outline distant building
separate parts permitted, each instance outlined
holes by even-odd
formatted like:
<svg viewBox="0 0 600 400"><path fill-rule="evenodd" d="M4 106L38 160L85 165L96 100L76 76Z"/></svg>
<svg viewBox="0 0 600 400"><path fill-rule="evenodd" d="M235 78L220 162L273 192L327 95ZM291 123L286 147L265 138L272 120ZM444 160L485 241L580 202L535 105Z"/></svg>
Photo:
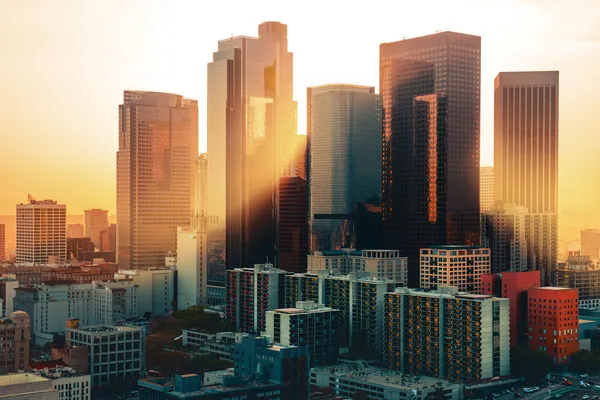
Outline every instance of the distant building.
<svg viewBox="0 0 600 400"><path fill-rule="evenodd" d="M0 224L0 262L4 261L7 259L6 254L6 233L5 224Z"/></svg>
<svg viewBox="0 0 600 400"><path fill-rule="evenodd" d="M0 317L9 316L14 310L15 312L14 305L15 289L19 286L19 282L14 278L10 276L0 277L0 298L2 301L2 309L0 313Z"/></svg>
<svg viewBox="0 0 600 400"><path fill-rule="evenodd" d="M119 270L115 277L118 279L131 280L133 285L137 286L136 294L137 308L137 316L143 316L146 312L150 312L154 316L158 316L167 314L173 310L173 301L175 297L175 272L173 268L160 268L128 270Z"/></svg>
<svg viewBox="0 0 600 400"><path fill-rule="evenodd" d="M85 232L84 225L80 224L67 224L67 239L78 238L82 238L86 237Z"/></svg>
<svg viewBox="0 0 600 400"><path fill-rule="evenodd" d="M581 256L589 256L593 260L598 260L600 257L600 229L586 229L581 232Z"/></svg>
<svg viewBox="0 0 600 400"><path fill-rule="evenodd" d="M540 287L540 271L535 271L511 272L506 272L495 274L485 274L481 276L481 294L497 297L508 298L510 302L510 338L511 348L517 345L526 346L528 337L527 328L527 307L528 303L527 296L527 290L531 287Z"/></svg>
<svg viewBox="0 0 600 400"><path fill-rule="evenodd" d="M281 177L279 183L278 255L277 266L281 269L292 272L305 272L307 263L306 258L309 253L308 210L308 189L306 180L298 177Z"/></svg>
<svg viewBox="0 0 600 400"><path fill-rule="evenodd" d="M480 167L480 213L483 214L489 210L493 206L494 202L494 167L486 166L488 167Z"/></svg>
<svg viewBox="0 0 600 400"><path fill-rule="evenodd" d="M0 375L0 395L2 398L15 399L40 400L64 400L59 397L59 391L53 387L53 382L49 379L30 373L17 373L19 374Z"/></svg>
<svg viewBox="0 0 600 400"><path fill-rule="evenodd" d="M85 237L89 238L96 247L100 249L101 243L101 232L109 228L108 217L108 211L100 209L90 209L85 211Z"/></svg>
<svg viewBox="0 0 600 400"><path fill-rule="evenodd" d="M100 251L105 251L116 252L117 248L116 243L116 234L117 236L116 228L116 224L110 224L108 228L100 232L100 242L99 247Z"/></svg>
<svg viewBox="0 0 600 400"><path fill-rule="evenodd" d="M266 312L266 333L275 343L286 346L308 346L311 368L335 364L339 353L339 335L340 327L339 315L340 311L327 307L318 305L312 301L297 301L295 308L278 309Z"/></svg>
<svg viewBox="0 0 600 400"><path fill-rule="evenodd" d="M78 373L75 369L70 367L60 359L59 361L41 362L35 364L30 367L36 375L52 380L53 386L59 393L60 400L91 400L91 382L90 375Z"/></svg>
<svg viewBox="0 0 600 400"><path fill-rule="evenodd" d="M434 290L440 285L457 287L459 291L479 294L481 285L481 275L491 273L490 254L491 249L471 246L432 246L420 250L420 259L421 271L420 269L421 288Z"/></svg>
<svg viewBox="0 0 600 400"><path fill-rule="evenodd" d="M68 259L73 259L79 261L83 261L79 253L88 252L94 252L95 246L91 239L86 237L79 237L77 238L67 238L67 255Z"/></svg>
<svg viewBox="0 0 600 400"><path fill-rule="evenodd" d="M553 270L553 277L552 281L555 286L577 289L578 293L579 308L590 309L600 309L600 270L590 258L590 256L583 256L576 252L568 257L567 261L559 263L556 269Z"/></svg>
<svg viewBox="0 0 600 400"><path fill-rule="evenodd" d="M510 375L509 300L483 295L463 293L452 287L439 286L436 292L428 292L404 288L399 288L394 292L386 294L385 305L384 336L384 365L388 368L402 371L409 374L424 375L446 379L455 382L474 382L495 377Z"/></svg>
<svg viewBox="0 0 600 400"><path fill-rule="evenodd" d="M25 370L29 366L30 358L30 342L31 324L30 317L24 311L15 311L4 319L0 319L0 347L3 351L0 351L0 375L14 373ZM0 397L3 395L0 390Z"/></svg>
<svg viewBox="0 0 600 400"><path fill-rule="evenodd" d="M80 326L76 325L66 330L66 346L86 346L89 350L89 370L92 388L109 385L117 379L126 382L134 382L143 376L145 365L145 336L140 328L104 325Z"/></svg>
<svg viewBox="0 0 600 400"><path fill-rule="evenodd" d="M188 229L179 227L177 233L177 305L179 309L185 309L191 306L208 304L207 294L208 276L208 249L207 234L204 230L194 229Z"/></svg>
<svg viewBox="0 0 600 400"><path fill-rule="evenodd" d="M53 263L62 264L67 260L66 231L66 205L61 205L53 200L46 200L38 201L29 196L29 204L20 204L16 206L16 228L17 236L16 263L41 264ZM37 234L44 231L44 235Z"/></svg>
<svg viewBox="0 0 600 400"><path fill-rule="evenodd" d="M233 356L237 333L231 332L209 333L200 331L200 330L194 328L182 330L182 342L183 346L191 350L194 354L207 355L213 355L225 360L233 361Z"/></svg>
<svg viewBox="0 0 600 400"><path fill-rule="evenodd" d="M578 333L579 323L578 296L577 289L553 287L528 288L528 314L527 318L528 330L528 348L535 350L544 351L552 357L556 365L567 365L571 355L579 350L579 337Z"/></svg>

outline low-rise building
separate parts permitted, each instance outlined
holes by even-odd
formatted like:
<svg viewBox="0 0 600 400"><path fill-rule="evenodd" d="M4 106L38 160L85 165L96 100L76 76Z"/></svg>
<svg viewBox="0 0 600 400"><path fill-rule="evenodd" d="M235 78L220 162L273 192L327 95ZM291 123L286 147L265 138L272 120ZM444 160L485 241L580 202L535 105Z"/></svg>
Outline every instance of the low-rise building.
<svg viewBox="0 0 600 400"><path fill-rule="evenodd" d="M91 388L90 375L77 373L75 369L70 367L60 359L56 361L42 362L31 365L31 369L35 374L51 380L54 388L58 390L60 400L91 400Z"/></svg>
<svg viewBox="0 0 600 400"><path fill-rule="evenodd" d="M131 279L133 284L137 286L137 305L136 316L143 316L146 312L150 312L154 316L158 316L167 314L173 310L173 301L175 298L175 273L174 268L164 268L137 269L135 270L121 270L115 275L117 279Z"/></svg>
<svg viewBox="0 0 600 400"><path fill-rule="evenodd" d="M0 398L5 399L48 400L60 400L59 393L53 386L52 380L30 373L21 373L17 374L0 375Z"/></svg>
<svg viewBox="0 0 600 400"><path fill-rule="evenodd" d="M16 275L5 275L0 278L0 300L2 300L2 309L0 317L9 316L14 310L14 305L15 289L19 287L19 283L16 279Z"/></svg>
<svg viewBox="0 0 600 400"><path fill-rule="evenodd" d="M182 344L196 354L203 355L214 355L224 360L233 361L233 355L236 339L236 333L232 332L206 333L194 328L190 329L184 329L182 332Z"/></svg>
<svg viewBox="0 0 600 400"><path fill-rule="evenodd" d="M29 316L24 311L17 311L12 313L6 318L0 320L0 374L7 374L25 370L29 364L30 358L30 333L31 325Z"/></svg>
<svg viewBox="0 0 600 400"><path fill-rule="evenodd" d="M339 364L332 366L320 368L312 368L310 374L310 384L321 388L330 387L335 391L336 395L342 398L352 398L358 393L364 393L365 398L392 400L441 398L452 400L459 400L463 399L464 386L435 378L424 376L412 376L404 375L394 371L366 366L361 364L352 363L350 364Z"/></svg>

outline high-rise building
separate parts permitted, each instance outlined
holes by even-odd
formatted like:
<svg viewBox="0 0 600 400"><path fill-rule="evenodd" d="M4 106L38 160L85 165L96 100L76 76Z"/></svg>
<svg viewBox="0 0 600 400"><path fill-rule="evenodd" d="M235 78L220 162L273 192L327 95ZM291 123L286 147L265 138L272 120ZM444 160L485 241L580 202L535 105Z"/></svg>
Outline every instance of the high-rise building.
<svg viewBox="0 0 600 400"><path fill-rule="evenodd" d="M95 246L99 248L101 243L101 232L109 228L108 215L108 211L100 209L90 209L85 211L85 236L91 239Z"/></svg>
<svg viewBox="0 0 600 400"><path fill-rule="evenodd" d="M541 281L542 285L551 285L551 270L557 266L558 244L558 231L557 214L550 212L545 213L529 214L526 217L527 262L527 270L541 270Z"/></svg>
<svg viewBox="0 0 600 400"><path fill-rule="evenodd" d="M528 330L528 347L534 350L544 351L553 357L555 365L566 365L571 355L579 350L579 324L578 293L577 289L554 287L533 287L528 289L528 314L527 318Z"/></svg>
<svg viewBox="0 0 600 400"><path fill-rule="evenodd" d="M68 239L75 238L81 238L86 237L85 232L84 225L80 224L67 224L67 237Z"/></svg>
<svg viewBox="0 0 600 400"><path fill-rule="evenodd" d="M123 104L119 106L119 149L117 153L117 253L119 268L141 268L163 266L167 253L176 251L177 226L187 227L194 209L196 168L195 164L198 153L198 108L196 100L190 100L174 94L140 91L125 91Z"/></svg>
<svg viewBox="0 0 600 400"><path fill-rule="evenodd" d="M593 260L598 260L600 257L600 229L586 229L581 232L581 256L589 256Z"/></svg>
<svg viewBox="0 0 600 400"><path fill-rule="evenodd" d="M6 260L6 239L5 224L0 224L0 262Z"/></svg>
<svg viewBox="0 0 600 400"><path fill-rule="evenodd" d="M214 222L208 224L209 270L210 275L224 275L223 269L238 268L273 261L276 253L277 227L278 162L277 154L279 83L280 43L269 39L241 36L219 41L218 51L213 54L213 61L208 64L207 97L207 108L208 188L207 192L208 212Z"/></svg>
<svg viewBox="0 0 600 400"><path fill-rule="evenodd" d="M305 272L307 267L307 257L309 250L307 188L307 181L299 177L281 177L279 183L279 212L278 245L278 253L277 266L284 270L294 272Z"/></svg>
<svg viewBox="0 0 600 400"><path fill-rule="evenodd" d="M177 236L177 307L180 309L186 309L191 306L207 304L208 255L207 236L206 232L178 227Z"/></svg>
<svg viewBox="0 0 600 400"><path fill-rule="evenodd" d="M307 88L307 114L310 121L308 132L309 152L308 178L309 188L310 250L338 250L342 248L356 247L356 217L357 207L361 204L380 204L381 182L381 96L375 93L374 87L343 84L334 84Z"/></svg>
<svg viewBox="0 0 600 400"><path fill-rule="evenodd" d="M510 342L511 348L517 345L526 346L528 334L527 329L527 290L531 287L540 287L540 271L526 271L522 272L505 272L481 275L481 294L497 297L508 298L510 303Z"/></svg>
<svg viewBox="0 0 600 400"><path fill-rule="evenodd" d="M457 287L459 291L480 294L481 280L481 274L488 274L491 272L490 249L473 246L432 246L420 250L420 289L431 289L435 290L438 286L452 286Z"/></svg>
<svg viewBox="0 0 600 400"><path fill-rule="evenodd" d="M480 209L479 193L480 165L480 89L481 37L451 32L442 32L431 35L380 45L380 87L383 104L383 139L382 220L386 248L403 250L403 255L409 258L409 282L414 287L419 284L419 250L432 244L465 245L479 245L479 217Z"/></svg>
<svg viewBox="0 0 600 400"><path fill-rule="evenodd" d="M492 208L494 201L494 167L487 166L485 167L480 167L480 213L483 214Z"/></svg>
<svg viewBox="0 0 600 400"><path fill-rule="evenodd" d="M594 263L589 256L583 256L578 253L573 253L568 258L566 262L559 263L556 269L552 271L552 284L559 287L567 287L577 289L578 293L579 308L588 309L600 309L600 269Z"/></svg>
<svg viewBox="0 0 600 400"><path fill-rule="evenodd" d="M544 71L542 72L500 72L495 80L494 137L495 199L526 207L532 213L558 212L558 157L559 75L558 71Z"/></svg>
<svg viewBox="0 0 600 400"><path fill-rule="evenodd" d="M51 263L64 263L66 259L66 205L62 205L53 200L46 200L38 201L29 195L29 203L16 205L16 222L17 240L16 263L25 263L42 264Z"/></svg>
<svg viewBox="0 0 600 400"><path fill-rule="evenodd" d="M116 237L117 233L116 228L116 224L111 224L107 229L100 232L100 251L104 252L107 251L111 252L115 252L117 248L116 243Z"/></svg>
<svg viewBox="0 0 600 400"><path fill-rule="evenodd" d="M298 301L294 308L277 309L266 312L266 334L273 338L274 342L286 346L290 345L297 346L308 346L310 368L336 364L339 351L339 315L340 311L317 304L313 301Z"/></svg>
<svg viewBox="0 0 600 400"><path fill-rule="evenodd" d="M441 286L434 293L398 287L394 292L386 294L385 304L384 343L384 363L388 368L402 371L406 373L444 378L454 382L472 382L510 374L509 300L489 296L460 293L456 288Z"/></svg>
<svg viewBox="0 0 600 400"><path fill-rule="evenodd" d="M0 319L0 346L3 350L0 353L0 375L14 373L25 370L29 367L30 357L30 340L31 326L30 317L24 311L14 311L4 319Z"/></svg>

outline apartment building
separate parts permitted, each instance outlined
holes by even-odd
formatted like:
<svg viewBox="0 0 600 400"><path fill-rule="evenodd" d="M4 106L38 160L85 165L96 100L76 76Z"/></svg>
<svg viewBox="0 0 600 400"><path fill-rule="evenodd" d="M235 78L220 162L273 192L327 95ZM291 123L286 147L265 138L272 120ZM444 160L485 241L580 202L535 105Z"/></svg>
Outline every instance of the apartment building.
<svg viewBox="0 0 600 400"><path fill-rule="evenodd" d="M6 319L0 319L0 375L14 373L28 369L30 359L30 337L31 325L30 318L24 311L18 311L11 313Z"/></svg>

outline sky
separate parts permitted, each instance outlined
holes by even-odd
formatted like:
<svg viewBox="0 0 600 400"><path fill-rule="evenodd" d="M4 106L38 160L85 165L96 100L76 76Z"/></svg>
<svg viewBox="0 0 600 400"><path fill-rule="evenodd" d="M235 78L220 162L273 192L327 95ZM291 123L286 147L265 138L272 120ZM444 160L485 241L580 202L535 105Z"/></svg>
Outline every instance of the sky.
<svg viewBox="0 0 600 400"><path fill-rule="evenodd" d="M294 52L294 88L299 107L299 134L305 131L306 87L330 83L354 83L378 87L379 44L446 30L482 36L481 165L493 165L493 80L499 71L560 70L560 102L559 221L562 238L575 238L582 227L600 227L600 155L600 99L597 95L600 83L600 1L578 0L576 8L570 0L468 0L412 1L372 0L368 2L329 0L277 1L141 0L0 0L0 214L15 214L15 204L26 201L28 192L39 198L52 198L68 205L68 214L81 214L86 208L105 208L114 214L116 198L116 163L118 111L124 89L172 92L200 100L200 151L206 151L206 67L217 47L217 41L235 35L257 35L257 24L274 19L288 25L289 50Z"/></svg>

